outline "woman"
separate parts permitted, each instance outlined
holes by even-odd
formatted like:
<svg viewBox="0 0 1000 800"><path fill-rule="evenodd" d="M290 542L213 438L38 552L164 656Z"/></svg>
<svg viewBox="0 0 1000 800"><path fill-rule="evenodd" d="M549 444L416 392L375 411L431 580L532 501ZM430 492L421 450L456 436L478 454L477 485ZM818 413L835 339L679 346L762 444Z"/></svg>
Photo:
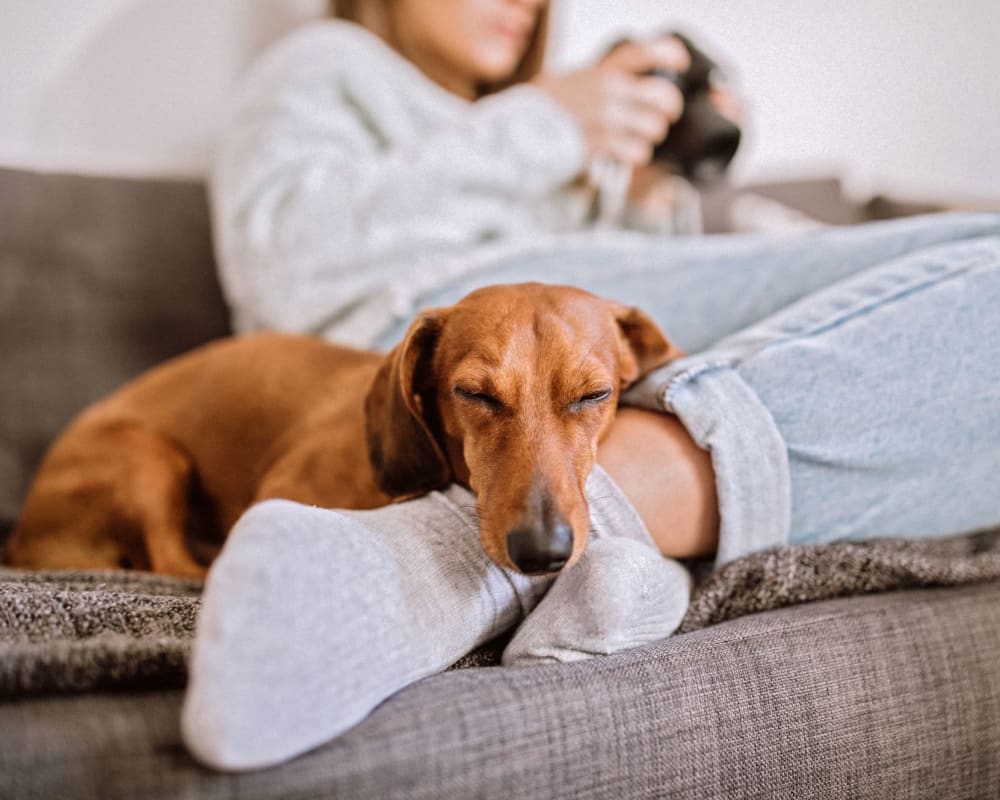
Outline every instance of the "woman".
<svg viewBox="0 0 1000 800"><path fill-rule="evenodd" d="M584 178L594 158L609 158L640 174L683 105L671 83L647 75L651 68L683 70L686 54L672 39L630 43L589 68L559 76L537 73L548 8L542 0L390 0L344 5L351 22L327 21L309 27L270 53L250 78L222 147L212 189L223 277L240 330L277 326L382 348L396 341L417 305L449 303L478 284L534 279L573 284L645 308L689 355L656 372L634 390L603 445L588 490L594 533L581 562L558 576L528 577L496 568L478 549L473 497L460 487L373 512L334 512L275 501L256 506L238 523L208 581L184 718L186 741L203 761L224 768L262 766L296 754L352 726L391 692L435 670L528 615L503 656L506 663L573 659L647 642L673 631L687 604L688 578L670 558L715 553L719 563L771 545L878 536L945 536L1000 522L994 487L1000 461L1000 218L994 215L943 215L773 241L754 237L676 238L625 233L584 236L590 205ZM284 584L285 574L299 587L291 599L256 587ZM495 240L510 244L487 259L468 255ZM303 680L316 690L300 699Z"/></svg>
<svg viewBox="0 0 1000 800"><path fill-rule="evenodd" d="M564 76L538 75L547 11L544 2L381 1L346 3L344 12L365 25L333 21L307 26L269 53L249 78L222 140L211 188L222 275L239 330L274 327L311 332L367 347L378 342L388 325L410 317L422 294L474 269L467 256L472 248L491 241L528 240L584 227L594 197L582 180L590 157L601 153L625 164L647 168L653 144L661 140L683 106L679 91L668 80L643 75L654 67L682 71L688 58L678 41L670 39L621 46L597 66Z"/></svg>

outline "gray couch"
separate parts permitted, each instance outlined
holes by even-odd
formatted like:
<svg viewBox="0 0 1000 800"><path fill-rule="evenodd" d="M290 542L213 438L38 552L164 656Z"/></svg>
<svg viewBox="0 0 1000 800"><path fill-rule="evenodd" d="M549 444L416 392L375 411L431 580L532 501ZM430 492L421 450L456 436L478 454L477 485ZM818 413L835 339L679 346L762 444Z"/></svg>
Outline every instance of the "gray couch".
<svg viewBox="0 0 1000 800"><path fill-rule="evenodd" d="M1000 538L986 532L939 545L890 543L781 550L737 563L700 581L683 633L647 647L572 665L513 670L493 666L489 651L460 668L421 681L386 701L367 720L335 741L272 771L239 775L214 774L192 762L179 741L178 714L184 677L183 659L197 607L198 584L134 576L0 574L0 797L7 798L540 798L773 797L985 798L1000 796ZM8 531L44 447L79 408L149 365L228 331L226 311L214 276L204 192L199 184L121 180L0 170L0 524Z"/></svg>

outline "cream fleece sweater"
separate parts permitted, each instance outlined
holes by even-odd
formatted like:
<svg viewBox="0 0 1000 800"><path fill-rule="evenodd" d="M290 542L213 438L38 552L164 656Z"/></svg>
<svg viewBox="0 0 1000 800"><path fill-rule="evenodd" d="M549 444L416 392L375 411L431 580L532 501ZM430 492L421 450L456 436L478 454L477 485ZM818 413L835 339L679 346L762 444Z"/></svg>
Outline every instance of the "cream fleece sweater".
<svg viewBox="0 0 1000 800"><path fill-rule="evenodd" d="M535 242L584 227L592 196L574 180L584 172L586 154L581 134L572 117L540 90L525 84L471 103L442 89L365 28L343 21L325 20L306 25L268 51L249 74L224 127L209 185L221 280L239 332L270 328L316 334L365 348L400 318L412 315L420 295L476 268L475 250L494 243Z"/></svg>

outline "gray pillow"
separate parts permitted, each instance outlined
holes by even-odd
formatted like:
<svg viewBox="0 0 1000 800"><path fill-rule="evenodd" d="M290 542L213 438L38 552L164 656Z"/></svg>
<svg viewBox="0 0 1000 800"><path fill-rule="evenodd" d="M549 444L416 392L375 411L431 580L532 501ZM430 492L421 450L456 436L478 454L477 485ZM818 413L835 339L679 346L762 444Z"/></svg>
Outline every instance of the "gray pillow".
<svg viewBox="0 0 1000 800"><path fill-rule="evenodd" d="M0 432L0 542L16 516L32 474L48 444L79 410L142 370L166 358L229 332L228 315L215 275L205 190L199 182L105 178L0 169Z"/></svg>

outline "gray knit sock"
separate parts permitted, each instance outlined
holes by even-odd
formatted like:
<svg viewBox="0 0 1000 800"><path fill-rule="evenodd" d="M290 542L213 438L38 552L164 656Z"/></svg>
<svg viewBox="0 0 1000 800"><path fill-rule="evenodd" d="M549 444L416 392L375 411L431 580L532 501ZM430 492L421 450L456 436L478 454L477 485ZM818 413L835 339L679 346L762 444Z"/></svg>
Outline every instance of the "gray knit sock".
<svg viewBox="0 0 1000 800"><path fill-rule="evenodd" d="M360 721L392 693L420 678L441 671L471 650L516 624L551 583L552 577L531 578L499 568L485 556L479 541L474 495L459 487L372 511L336 512L273 499L249 509L237 524L208 577L199 616L182 719L184 740L197 759L220 770L258 769L290 758L333 738Z"/></svg>
<svg viewBox="0 0 1000 800"><path fill-rule="evenodd" d="M555 579L549 576L530 578L496 566L481 550L474 495L458 486L440 493L371 511L331 511L273 499L250 509L236 525L207 579L190 666L189 685L182 713L182 733L191 752L204 763L225 770L255 769L279 763L327 741L355 725L391 694L422 677L441 671L469 651L511 627L531 611ZM642 542L601 548L597 557L584 560L585 571L598 573L582 588L588 609L627 596L635 579L648 585L648 533L618 489L598 469L586 485L595 542L624 534ZM649 626L620 616L623 630L611 625L612 615L602 614L608 645L565 635L574 626L552 621L539 622L533 641L556 634L560 648L610 653ZM553 620L558 604L579 602L572 596L553 603L544 620ZM609 559L603 553L611 548L626 555Z"/></svg>
<svg viewBox="0 0 1000 800"><path fill-rule="evenodd" d="M592 511L591 541L581 559L574 566L560 574L544 598L520 626L501 657L505 666L582 660L596 655L605 655L665 638L678 627L687 609L691 590L691 577L682 565L661 555L636 512L607 474L596 467L586 485Z"/></svg>

